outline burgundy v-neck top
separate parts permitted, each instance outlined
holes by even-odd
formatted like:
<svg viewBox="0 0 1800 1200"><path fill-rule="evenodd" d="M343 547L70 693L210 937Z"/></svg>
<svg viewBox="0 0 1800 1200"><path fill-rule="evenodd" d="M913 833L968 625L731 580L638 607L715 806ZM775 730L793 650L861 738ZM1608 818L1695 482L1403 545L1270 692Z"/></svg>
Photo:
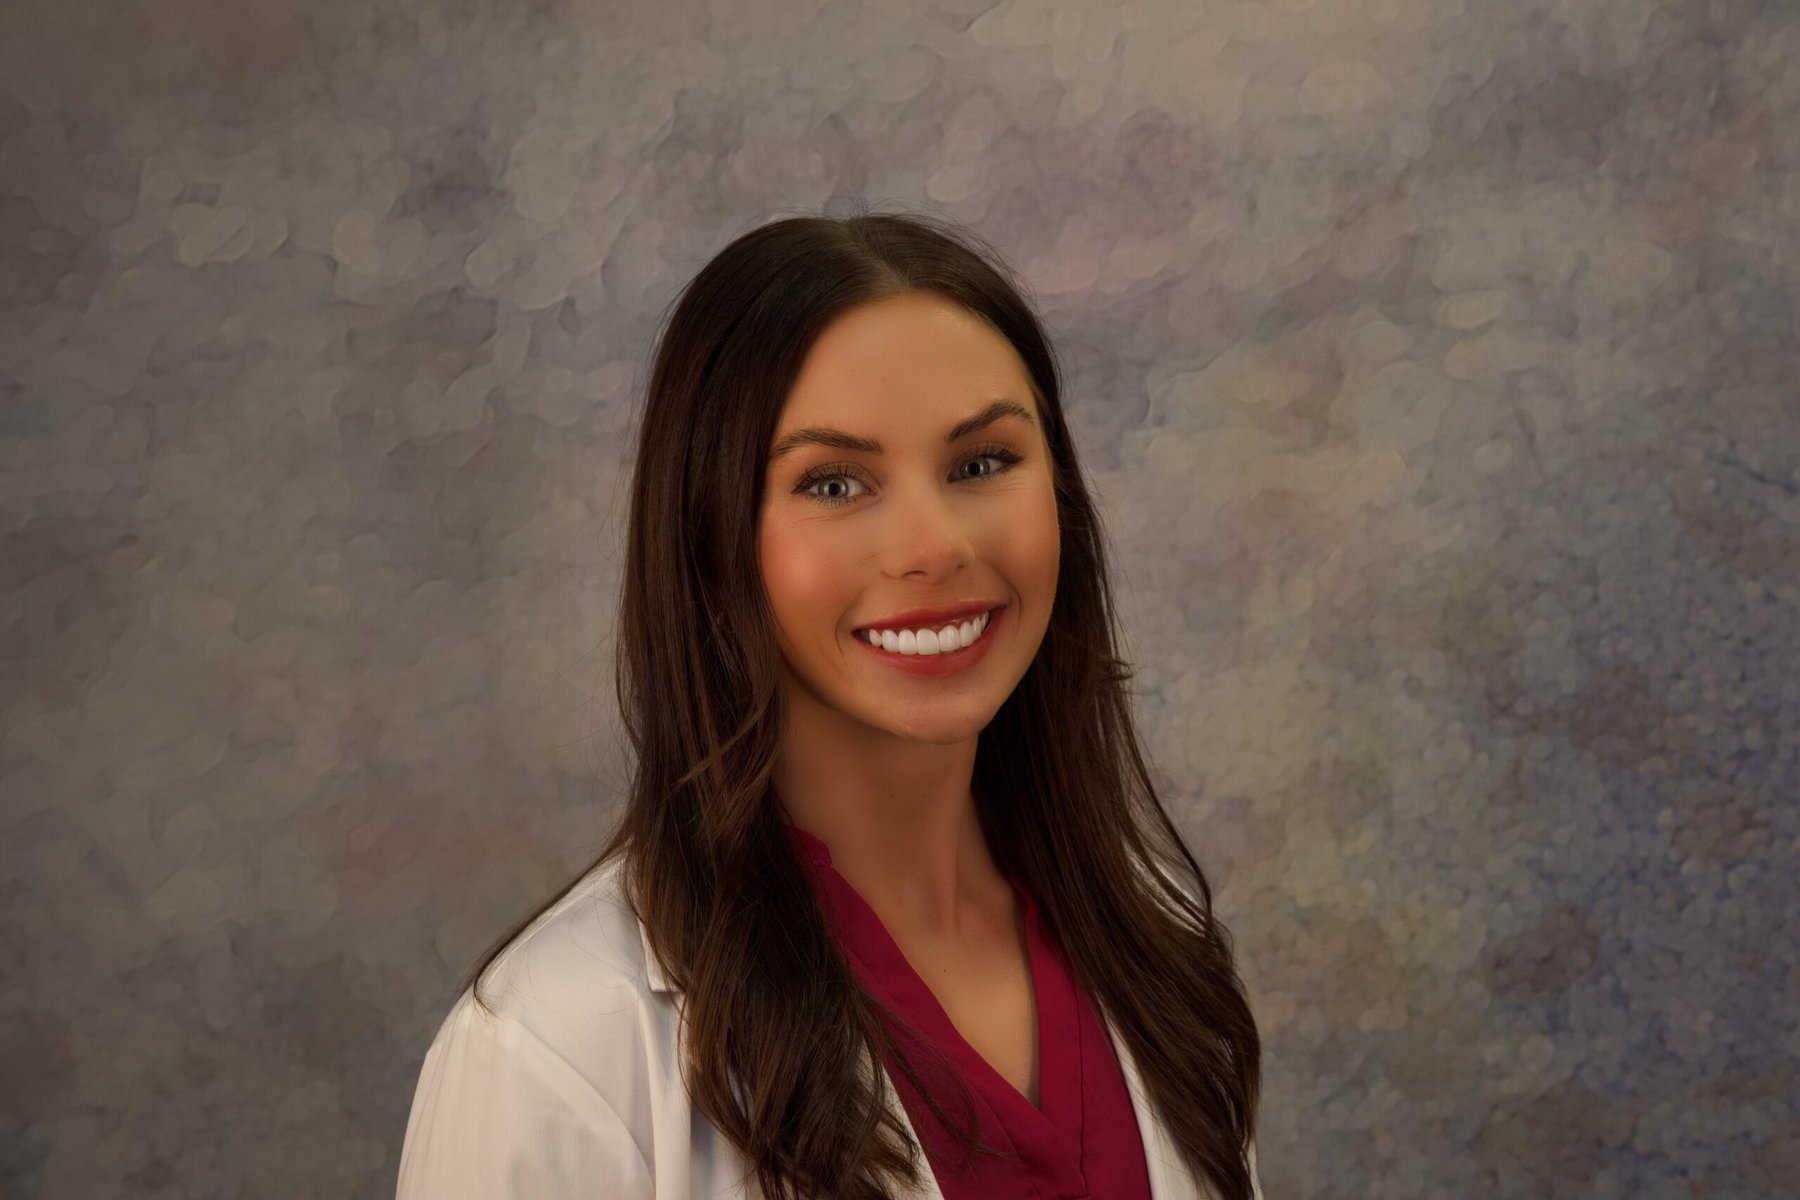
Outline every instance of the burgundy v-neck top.
<svg viewBox="0 0 1800 1200"><path fill-rule="evenodd" d="M833 866L827 844L798 827L784 824L823 910L863 989L905 1020L946 1055L975 1100L980 1137L1004 1156L978 1155L963 1169L961 1147L891 1059L885 1064L946 1200L1150 1200L1147 1168L1134 1110L1109 1037L1090 998L1075 986L1059 948L1040 924L1036 901L1016 879L1009 880L1025 905L1026 937L1038 1025L1038 1104L1034 1106L966 1042L865 900ZM953 1120L966 1121L957 1106L954 1086L932 1070L930 1059L908 1053L926 1086ZM909 1045L907 1032L889 1023L901 1046Z"/></svg>

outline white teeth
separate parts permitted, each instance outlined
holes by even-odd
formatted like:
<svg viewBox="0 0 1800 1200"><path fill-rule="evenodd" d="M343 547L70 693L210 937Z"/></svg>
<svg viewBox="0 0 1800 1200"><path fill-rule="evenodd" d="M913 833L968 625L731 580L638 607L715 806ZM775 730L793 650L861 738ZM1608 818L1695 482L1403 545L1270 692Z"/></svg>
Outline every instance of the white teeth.
<svg viewBox="0 0 1800 1200"><path fill-rule="evenodd" d="M869 643L890 651L906 655L930 656L963 648L979 637L988 622L989 614L985 613L959 624L949 624L940 629L863 631L859 636Z"/></svg>

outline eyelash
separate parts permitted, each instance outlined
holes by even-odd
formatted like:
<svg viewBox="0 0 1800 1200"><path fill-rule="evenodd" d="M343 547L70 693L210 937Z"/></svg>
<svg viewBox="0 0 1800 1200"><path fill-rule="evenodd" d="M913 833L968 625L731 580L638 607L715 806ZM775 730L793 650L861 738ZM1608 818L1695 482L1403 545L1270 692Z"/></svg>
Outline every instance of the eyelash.
<svg viewBox="0 0 1800 1200"><path fill-rule="evenodd" d="M1004 474L1022 461L1023 456L1004 446L991 445L977 448L959 462L959 466L981 458L991 458L1003 464L1001 468L987 475L970 479L964 482L984 482ZM804 494L820 483L837 478L859 478L860 472L853 464L833 463L811 469L795 484L795 494ZM850 503L858 497L829 498L813 495L812 500L830 506Z"/></svg>

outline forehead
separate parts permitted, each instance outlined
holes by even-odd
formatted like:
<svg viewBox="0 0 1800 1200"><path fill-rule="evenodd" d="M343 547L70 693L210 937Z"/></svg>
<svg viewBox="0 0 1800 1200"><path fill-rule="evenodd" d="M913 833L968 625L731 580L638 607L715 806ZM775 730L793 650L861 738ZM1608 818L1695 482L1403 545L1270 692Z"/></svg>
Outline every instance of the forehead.
<svg viewBox="0 0 1800 1200"><path fill-rule="evenodd" d="M973 404L1004 396L1035 409L1028 372L1011 344L985 321L950 301L929 293L907 293L855 307L832 322L815 341L788 395L779 424L781 429L827 421L872 423L901 416L947 424L966 415Z"/></svg>

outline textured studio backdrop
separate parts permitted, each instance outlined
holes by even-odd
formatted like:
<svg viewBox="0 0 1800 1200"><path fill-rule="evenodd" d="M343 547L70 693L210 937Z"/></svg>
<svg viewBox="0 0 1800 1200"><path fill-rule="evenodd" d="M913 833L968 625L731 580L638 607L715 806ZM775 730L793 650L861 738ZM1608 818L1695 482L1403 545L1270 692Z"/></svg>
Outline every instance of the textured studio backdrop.
<svg viewBox="0 0 1800 1200"><path fill-rule="evenodd" d="M1800 850L1800 9L1786 0L1434 0L779 2L12 0L0 14L0 890L0 1191L12 1197L386 1196L420 1059L459 979L490 942L589 861L626 775L610 670L626 476L649 343L678 286L732 237L772 217L866 202L963 221L1020 270L1064 356L1070 419L1108 521L1144 729L1167 803L1214 883L1267 1041L1261 1166L1268 1197L1773 1196L1800 1176L1800 987L1795 882Z"/></svg>

